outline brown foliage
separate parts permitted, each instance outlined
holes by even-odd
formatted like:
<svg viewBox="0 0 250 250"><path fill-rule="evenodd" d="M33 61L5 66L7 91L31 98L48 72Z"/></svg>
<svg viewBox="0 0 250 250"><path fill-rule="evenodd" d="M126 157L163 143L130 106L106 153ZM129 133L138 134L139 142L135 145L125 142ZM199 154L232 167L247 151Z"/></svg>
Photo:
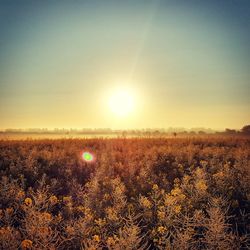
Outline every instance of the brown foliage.
<svg viewBox="0 0 250 250"><path fill-rule="evenodd" d="M249 242L248 234L250 230L248 221L249 217L250 201L250 142L248 138L210 137L151 139L144 138L124 139L91 139L0 141L0 249L7 249L163 249L247 249ZM82 150L89 150L95 154L95 162L90 164L83 161L81 157Z"/></svg>

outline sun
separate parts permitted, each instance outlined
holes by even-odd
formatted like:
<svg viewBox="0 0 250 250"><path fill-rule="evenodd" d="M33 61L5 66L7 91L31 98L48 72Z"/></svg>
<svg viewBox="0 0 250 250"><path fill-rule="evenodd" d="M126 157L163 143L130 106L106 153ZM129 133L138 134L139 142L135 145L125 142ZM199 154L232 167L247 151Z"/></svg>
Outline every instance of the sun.
<svg viewBox="0 0 250 250"><path fill-rule="evenodd" d="M109 101L109 105L110 109L113 113L114 114L119 117L125 117L129 115L134 109L134 98L133 94L129 91L125 89L117 89L119 90L115 90L110 97Z"/></svg>

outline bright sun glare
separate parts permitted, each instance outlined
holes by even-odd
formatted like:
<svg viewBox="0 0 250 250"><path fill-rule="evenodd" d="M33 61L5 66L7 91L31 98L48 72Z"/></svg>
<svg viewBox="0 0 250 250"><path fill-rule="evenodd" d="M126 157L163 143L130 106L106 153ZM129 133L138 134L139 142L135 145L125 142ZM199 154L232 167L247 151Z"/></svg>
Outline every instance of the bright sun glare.
<svg viewBox="0 0 250 250"><path fill-rule="evenodd" d="M116 116L120 117L124 117L126 116L133 111L134 107L134 100L133 96L128 90L120 89L118 90L116 90L110 97L109 102L109 106L111 110Z"/></svg>

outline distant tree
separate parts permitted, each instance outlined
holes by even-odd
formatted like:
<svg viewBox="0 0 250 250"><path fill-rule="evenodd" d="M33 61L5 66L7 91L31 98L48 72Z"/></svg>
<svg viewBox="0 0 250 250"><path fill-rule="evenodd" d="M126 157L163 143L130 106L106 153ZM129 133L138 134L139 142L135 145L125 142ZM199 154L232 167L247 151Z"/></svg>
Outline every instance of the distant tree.
<svg viewBox="0 0 250 250"><path fill-rule="evenodd" d="M124 130L123 132L122 130L122 137L126 138L128 134L128 132Z"/></svg>
<svg viewBox="0 0 250 250"><path fill-rule="evenodd" d="M238 132L234 129L230 129L226 128L225 131L226 134L234 134Z"/></svg>
<svg viewBox="0 0 250 250"><path fill-rule="evenodd" d="M159 136L160 135L160 131L158 130L156 130L153 132L154 136Z"/></svg>
<svg viewBox="0 0 250 250"><path fill-rule="evenodd" d="M203 131L198 131L198 134L203 135L207 133Z"/></svg>
<svg viewBox="0 0 250 250"><path fill-rule="evenodd" d="M244 126L241 130L241 132L245 134L250 135L250 125L248 125Z"/></svg>

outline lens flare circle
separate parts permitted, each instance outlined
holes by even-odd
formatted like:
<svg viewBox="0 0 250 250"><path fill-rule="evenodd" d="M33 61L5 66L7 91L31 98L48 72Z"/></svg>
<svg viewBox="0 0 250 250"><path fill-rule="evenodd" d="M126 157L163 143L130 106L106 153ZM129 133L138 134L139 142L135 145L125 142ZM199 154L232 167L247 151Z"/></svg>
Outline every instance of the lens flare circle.
<svg viewBox="0 0 250 250"><path fill-rule="evenodd" d="M83 152L82 155L83 160L87 162L92 162L94 160L94 156L89 152Z"/></svg>

